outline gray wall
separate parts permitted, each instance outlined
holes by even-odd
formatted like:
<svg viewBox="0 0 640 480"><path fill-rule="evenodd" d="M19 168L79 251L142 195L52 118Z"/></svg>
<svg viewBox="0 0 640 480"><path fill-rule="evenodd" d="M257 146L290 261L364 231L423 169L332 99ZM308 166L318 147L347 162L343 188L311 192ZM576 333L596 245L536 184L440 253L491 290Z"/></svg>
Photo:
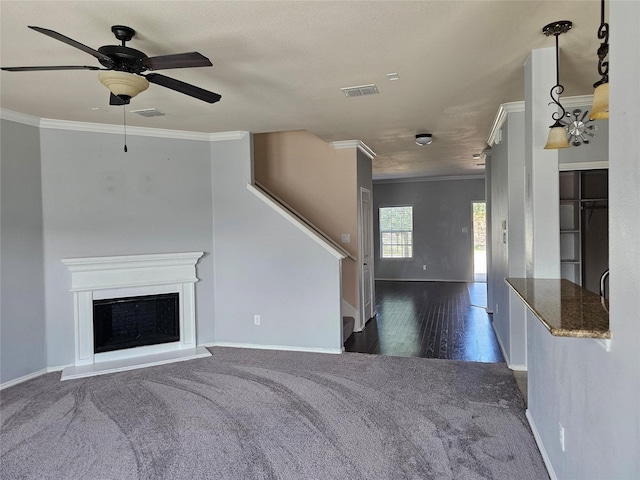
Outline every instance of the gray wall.
<svg viewBox="0 0 640 480"><path fill-rule="evenodd" d="M611 77L611 109L608 156L601 159L600 148L579 147L573 152L559 152L560 162L567 160L567 155L580 162L609 160L610 264L610 318L611 342L610 352L595 339L554 337L530 311L526 310L526 330L528 381L528 415L553 478L596 480L605 478L623 480L640 478L640 410L637 405L640 394L639 350L640 332L638 297L640 290L640 217L638 210L640 199L640 141L637 135L640 112L640 93L637 88L637 79L640 74L640 59L636 47L640 42L640 31L636 28L640 15L640 2L613 1L610 5L610 23L612 31L610 61L615 65L624 65L625 73ZM494 187L499 174L504 182L504 173L496 171L507 167L494 146L492 169ZM519 207L521 200L505 199L508 191L494 191L500 198L493 207L501 203L509 208ZM559 438L559 423L565 428L565 452L561 449ZM513 234L510 228L509 263L512 259ZM521 180L512 178L508 169L509 189L516 180L520 189ZM513 342L516 336L512 328L508 337ZM506 305L496 297L501 312ZM542 255L532 260L544 262L546 258ZM510 142L513 124L508 123ZM510 169L513 160L510 156L506 160ZM494 323L500 320L494 310Z"/></svg>
<svg viewBox="0 0 640 480"><path fill-rule="evenodd" d="M247 134L242 140L212 142L213 188L215 255L215 343L244 346L282 347L294 349L329 350L339 353L342 347L340 306L341 302L341 261L248 190L247 186L251 181L251 137ZM254 315L261 315L261 326L254 325Z"/></svg>
<svg viewBox="0 0 640 480"><path fill-rule="evenodd" d="M0 384L39 371L46 367L44 293L43 275L42 210L39 128L5 120L1 120L0 187Z"/></svg>
<svg viewBox="0 0 640 480"><path fill-rule="evenodd" d="M246 189L251 180L252 153L250 135L238 140L206 141L129 135L129 153L123 153L121 135L58 129L44 129L2 120L1 208L2 352L1 383L44 370L74 363L74 330L70 271L60 262L63 258L196 251L206 252L197 265L196 306L198 342L341 352L341 260ZM254 314L262 314L262 326L253 326Z"/></svg>
<svg viewBox="0 0 640 480"><path fill-rule="evenodd" d="M490 274L493 261L493 249L494 251L492 232L492 204L493 200L492 195L492 174L491 161L492 153L489 148L485 153L485 188L486 210L486 231L487 235L486 242L487 281L486 286L487 303L486 312L492 314L495 303L494 298L494 287L492 282L492 278Z"/></svg>
<svg viewBox="0 0 640 480"><path fill-rule="evenodd" d="M609 120L596 120L591 123L597 127L594 138L588 137L590 141L589 145L584 144L577 147L571 147L566 149L562 149L558 151L559 162L562 164L579 163L587 161L607 161L609 157L608 151L609 127ZM591 110L591 105L581 105L577 107L566 108L570 113L575 108L579 108L583 112L587 110Z"/></svg>
<svg viewBox="0 0 640 480"><path fill-rule="evenodd" d="M640 140L638 136L640 113L640 93L637 87L640 74L640 58L637 47L640 42L640 31L637 27L640 16L640 2L611 1L610 8L611 42L609 58L612 65L619 65L622 72L610 78L609 188L610 236L610 313L611 349L608 353L596 340L552 337L531 314L528 321L529 353L529 412L558 479L640 479L640 404L640 348L640 329L638 299L640 287L640 216L637 212L640 201ZM561 450L558 439L558 422L565 427L566 451Z"/></svg>
<svg viewBox="0 0 640 480"><path fill-rule="evenodd" d="M42 158L42 187L44 207L44 247L48 365L52 367L72 364L74 360L74 343L73 296L69 291L71 278L68 270L61 262L62 258L195 251L207 252L197 265L196 304L198 343L213 341L213 261L212 257L213 241L210 142L128 136L129 153L123 153L121 135L48 129L41 132Z"/></svg>
<svg viewBox="0 0 640 480"><path fill-rule="evenodd" d="M526 322L525 308L522 303L510 290L504 281L505 277L526 277L524 234L524 187L525 183L524 162L524 112L509 113L502 128L503 143L492 146L492 155L489 161L491 165L491 195L492 221L490 226L492 249L489 280L493 293L493 325L507 362L511 368L522 369L526 368Z"/></svg>
<svg viewBox="0 0 640 480"><path fill-rule="evenodd" d="M468 282L473 280L472 229L472 202L485 200L485 188L484 179L475 178L467 180L451 180L408 182L374 182L374 192L373 196L374 218L375 270L376 279L409 280L454 281ZM414 259L380 259L379 222L378 208L388 206L414 205ZM426 272L422 267L426 264Z"/></svg>
<svg viewBox="0 0 640 480"><path fill-rule="evenodd" d="M526 266L524 208L525 182L524 159L525 138L524 111L509 113L502 128L503 143L492 146L490 162L492 220L490 228L491 232L492 256L488 287L491 293L493 324L507 362L512 369L526 369L526 309L519 299L504 282L505 277L526 277ZM589 145L583 145L558 151L558 161L565 169L578 162L581 169L587 163L606 161L608 157L608 121L597 121L598 130L596 138L592 139ZM579 106L583 111L590 109L590 105ZM506 231L501 223L506 220ZM504 233L506 242L502 242Z"/></svg>

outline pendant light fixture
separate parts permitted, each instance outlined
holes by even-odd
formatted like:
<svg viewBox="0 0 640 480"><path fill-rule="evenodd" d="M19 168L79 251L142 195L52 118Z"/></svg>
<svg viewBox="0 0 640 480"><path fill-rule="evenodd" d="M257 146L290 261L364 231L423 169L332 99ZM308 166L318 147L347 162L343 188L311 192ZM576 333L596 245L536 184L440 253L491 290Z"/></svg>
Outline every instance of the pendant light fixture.
<svg viewBox="0 0 640 480"><path fill-rule="evenodd" d="M609 44L608 45L609 25L605 21L605 1L601 0L601 23L598 30L598 38L603 41L597 51L598 59L598 73L601 75L602 79L594 84L594 98L593 105L589 118L592 120L609 119L609 85L608 81L609 61L604 59L608 56Z"/></svg>
<svg viewBox="0 0 640 480"><path fill-rule="evenodd" d="M544 149L553 149L568 148L569 146L567 131L565 127L560 121L566 116L566 112L560 101L560 95L564 92L564 87L560 84L559 67L559 46L558 37L572 28L572 21L558 21L549 24L544 27L542 31L546 36L555 35L556 63L556 84L550 89L550 95L552 100L549 104L555 103L560 111L553 112L552 117L555 122L550 128L548 139Z"/></svg>

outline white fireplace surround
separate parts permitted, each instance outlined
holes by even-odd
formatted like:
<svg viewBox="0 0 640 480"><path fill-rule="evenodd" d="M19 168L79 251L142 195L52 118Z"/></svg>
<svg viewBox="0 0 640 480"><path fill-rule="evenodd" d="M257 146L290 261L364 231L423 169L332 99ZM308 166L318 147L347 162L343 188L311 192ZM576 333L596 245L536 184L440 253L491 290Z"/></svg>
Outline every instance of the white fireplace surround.
<svg viewBox="0 0 640 480"><path fill-rule="evenodd" d="M196 345L195 284L198 280L195 267L203 252L179 253L135 255L63 259L62 263L71 271L71 290L73 294L75 343L75 364L64 369L62 375L63 380L137 368L210 355L205 348ZM176 342L125 349L95 354L93 342L93 301L107 299L161 294L166 293L179 293L179 318L180 340Z"/></svg>

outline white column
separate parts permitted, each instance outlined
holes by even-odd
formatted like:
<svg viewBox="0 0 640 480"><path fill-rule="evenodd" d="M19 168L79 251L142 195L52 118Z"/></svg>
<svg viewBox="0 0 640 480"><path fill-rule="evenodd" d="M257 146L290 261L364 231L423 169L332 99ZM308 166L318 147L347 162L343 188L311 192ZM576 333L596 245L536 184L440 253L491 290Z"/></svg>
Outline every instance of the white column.
<svg viewBox="0 0 640 480"><path fill-rule="evenodd" d="M538 278L560 278L559 211L559 195L558 150L544 150L550 125L554 123L551 115L556 110L554 106L548 106L551 100L550 90L556 83L555 47L533 50L525 65L525 233L527 277Z"/></svg>

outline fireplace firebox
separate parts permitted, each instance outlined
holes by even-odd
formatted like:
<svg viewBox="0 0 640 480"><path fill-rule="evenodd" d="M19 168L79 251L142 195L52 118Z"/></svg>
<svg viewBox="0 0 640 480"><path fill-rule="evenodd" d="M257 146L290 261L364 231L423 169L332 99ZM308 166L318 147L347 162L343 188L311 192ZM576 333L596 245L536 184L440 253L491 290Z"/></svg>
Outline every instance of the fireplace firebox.
<svg viewBox="0 0 640 480"><path fill-rule="evenodd" d="M129 348L180 341L179 322L179 297L178 293L163 294L98 300L93 300L94 346L94 354Z"/></svg>

